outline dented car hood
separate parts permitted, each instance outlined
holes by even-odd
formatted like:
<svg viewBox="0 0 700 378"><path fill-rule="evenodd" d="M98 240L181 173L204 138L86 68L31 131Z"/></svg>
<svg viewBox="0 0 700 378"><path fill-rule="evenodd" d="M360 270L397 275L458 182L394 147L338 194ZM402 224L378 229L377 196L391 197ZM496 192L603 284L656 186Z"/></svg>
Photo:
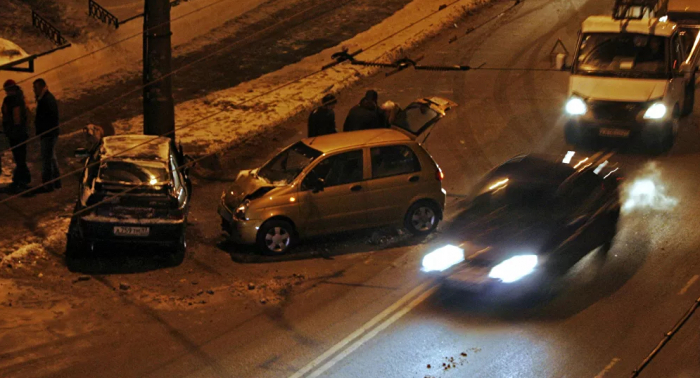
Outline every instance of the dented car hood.
<svg viewBox="0 0 700 378"><path fill-rule="evenodd" d="M244 170L240 172L237 178L234 182L225 192L223 197L225 205L230 209L236 209L244 200L249 199L251 200L259 197L274 189L276 186L257 176L257 169L253 170Z"/></svg>

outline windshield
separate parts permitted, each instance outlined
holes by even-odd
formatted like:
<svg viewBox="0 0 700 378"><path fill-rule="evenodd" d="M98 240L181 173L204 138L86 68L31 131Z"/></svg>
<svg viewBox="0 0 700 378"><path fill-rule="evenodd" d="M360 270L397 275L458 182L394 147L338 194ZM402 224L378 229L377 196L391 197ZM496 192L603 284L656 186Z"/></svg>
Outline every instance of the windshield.
<svg viewBox="0 0 700 378"><path fill-rule="evenodd" d="M627 33L620 34L616 33L597 33L583 35L576 62L575 73L593 75L654 78L664 78L668 71L666 37Z"/></svg>
<svg viewBox="0 0 700 378"><path fill-rule="evenodd" d="M258 171L258 176L274 184L288 184L304 170L313 160L322 155L322 153L312 148L301 142L299 142L284 150L276 156Z"/></svg>
<svg viewBox="0 0 700 378"><path fill-rule="evenodd" d="M170 181L169 173L166 164L159 162L141 162L121 160L113 160L104 162L100 165L99 178L100 182L120 183L138 185L153 185L165 183Z"/></svg>

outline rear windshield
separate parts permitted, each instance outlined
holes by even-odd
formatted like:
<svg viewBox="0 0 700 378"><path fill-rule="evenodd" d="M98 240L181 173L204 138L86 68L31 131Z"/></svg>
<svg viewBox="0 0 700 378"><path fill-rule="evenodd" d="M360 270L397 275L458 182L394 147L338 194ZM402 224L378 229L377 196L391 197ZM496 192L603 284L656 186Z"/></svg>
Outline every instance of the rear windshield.
<svg viewBox="0 0 700 378"><path fill-rule="evenodd" d="M166 164L159 162L142 162L113 160L104 162L100 165L99 180L103 182L131 184L136 185L154 185L170 182L170 176Z"/></svg>

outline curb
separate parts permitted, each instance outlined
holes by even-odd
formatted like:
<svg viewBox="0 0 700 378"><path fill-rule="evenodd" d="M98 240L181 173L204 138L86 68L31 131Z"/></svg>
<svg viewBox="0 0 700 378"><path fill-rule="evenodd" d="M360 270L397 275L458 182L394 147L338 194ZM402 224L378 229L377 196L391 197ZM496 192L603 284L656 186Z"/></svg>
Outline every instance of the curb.
<svg viewBox="0 0 700 378"><path fill-rule="evenodd" d="M322 66L331 62L330 56L344 48L352 52L365 48L357 58L368 61L390 61L402 56L403 52L432 37L475 7L491 0L454 0L445 4L446 0L414 0L396 13L368 30L340 44L281 69L235 87L212 93L202 98L181 103L175 106L177 139L191 155L198 156L216 153L232 146L237 142L274 127L317 105L325 94L338 92L353 85L362 78L379 72L380 68L355 66L345 63L317 73ZM113 124L118 134L142 134L143 116L117 121Z"/></svg>

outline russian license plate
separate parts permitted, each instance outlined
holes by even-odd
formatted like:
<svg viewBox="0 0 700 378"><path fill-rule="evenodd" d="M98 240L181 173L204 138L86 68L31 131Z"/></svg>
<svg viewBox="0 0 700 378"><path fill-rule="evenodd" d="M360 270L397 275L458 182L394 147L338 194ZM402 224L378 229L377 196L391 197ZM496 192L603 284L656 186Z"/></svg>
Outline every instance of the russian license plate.
<svg viewBox="0 0 700 378"><path fill-rule="evenodd" d="M614 137L628 137L630 133L630 130L621 129L607 128L600 128L599 133L599 135L603 136Z"/></svg>
<svg viewBox="0 0 700 378"><path fill-rule="evenodd" d="M133 227L119 226L115 226L113 230L115 236L125 236L144 237L148 236L150 232L150 227Z"/></svg>

